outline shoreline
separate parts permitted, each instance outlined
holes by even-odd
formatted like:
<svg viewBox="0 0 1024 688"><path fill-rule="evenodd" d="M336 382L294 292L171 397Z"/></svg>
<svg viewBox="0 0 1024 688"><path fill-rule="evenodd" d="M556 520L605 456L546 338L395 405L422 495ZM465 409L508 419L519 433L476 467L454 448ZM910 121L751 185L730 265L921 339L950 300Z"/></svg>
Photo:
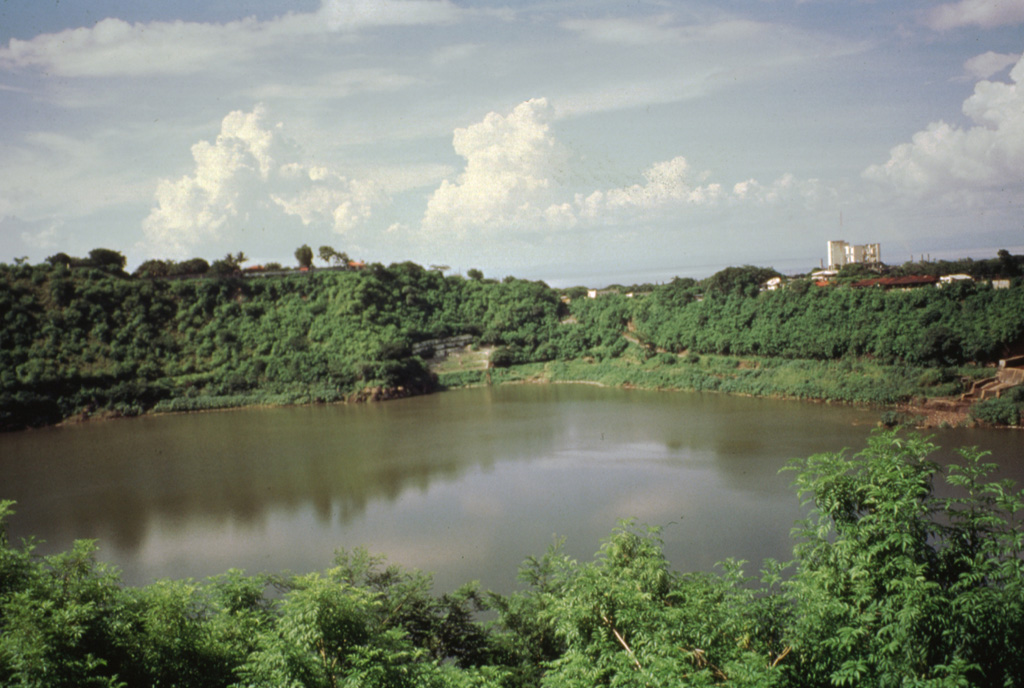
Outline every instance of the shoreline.
<svg viewBox="0 0 1024 688"><path fill-rule="evenodd" d="M913 397L909 399L886 403L801 396L790 394L763 394L717 389L699 389L692 387L646 385L633 383L615 384L593 379L563 379L553 378L547 364L539 364L543 367L518 378L460 385L442 389L455 389L508 384L583 384L612 389L631 389L670 392L709 392L781 401L791 401L821 404L840 404L876 410L880 413L879 426L887 424L883 419L886 414L894 412L897 421L891 424L921 429L930 429L960 427L1019 430L1024 429L1024 425L994 425L972 418L970 414L971 404L961 401L958 396ZM506 369L514 374L518 372L516 366ZM538 364L524 364L523 367L536 367Z"/></svg>
<svg viewBox="0 0 1024 688"><path fill-rule="evenodd" d="M934 401L954 401L949 398L934 398L924 400L881 405L868 402L852 402L839 400L779 395L764 395L716 390L702 390L678 388L648 387L633 384L623 385L613 385L593 380L555 380L535 378L504 381L489 384L485 383L471 384L441 389L440 392L491 386L513 385L578 384L594 386L602 388L649 391L671 393L710 393L778 401L831 405L835 404L876 410L882 413L894 410L908 421L896 424L919 429L934 429L948 427L967 427L993 429L1024 429L1024 426L997 426L979 423L970 417L968 407L955 411L935 407ZM880 417L878 424L884 425Z"/></svg>
<svg viewBox="0 0 1024 688"><path fill-rule="evenodd" d="M477 387L525 384L579 384L611 389L630 389L669 392L709 392L781 401L792 401L821 404L842 404L877 410L880 415L878 423L884 426L882 416L891 412L896 420L893 424L922 429L949 427L968 427L1024 429L1023 425L1009 426L997 426L977 421L969 415L970 406L952 397L917 398L891 403L878 403L786 394L759 394L741 391L661 385L645 385L630 381L619 384L586 378L569 379L556 377L560 371L550 369L547 364L524 364L507 368L488 370L492 374L475 382L448 386L439 381L438 386L428 391L416 390L400 387L390 391L379 386L371 386L347 395L342 399L328 401L312 400L283 403L229 403L196 409L172 410L150 409L136 415L124 415L109 410L76 414L51 425L26 427L21 430L71 426L94 422L169 415L178 415L262 408L278 408L292 406L337 405L375 403ZM217 397L208 397L212 401Z"/></svg>

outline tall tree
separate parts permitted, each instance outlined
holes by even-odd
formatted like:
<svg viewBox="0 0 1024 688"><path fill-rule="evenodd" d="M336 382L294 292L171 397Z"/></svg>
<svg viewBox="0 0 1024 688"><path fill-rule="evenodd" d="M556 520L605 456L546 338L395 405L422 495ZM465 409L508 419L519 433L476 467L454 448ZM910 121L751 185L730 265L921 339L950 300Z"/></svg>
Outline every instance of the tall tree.
<svg viewBox="0 0 1024 688"><path fill-rule="evenodd" d="M716 273L704 281L704 286L707 292L718 292L724 294L736 293L747 295L756 295L761 284L773 277L781 275L777 271L771 268L746 265L740 267L728 267Z"/></svg>
<svg viewBox="0 0 1024 688"><path fill-rule="evenodd" d="M63 252L59 252L46 258L46 262L54 266L59 266L70 267L75 259Z"/></svg>
<svg viewBox="0 0 1024 688"><path fill-rule="evenodd" d="M336 265L347 265L349 261L349 258L345 252L340 252L328 245L319 246L318 253L320 259L326 263Z"/></svg>
<svg viewBox="0 0 1024 688"><path fill-rule="evenodd" d="M1000 249L997 253L997 258L999 269L1004 277L1013 277L1020 274L1020 267L1018 262L1015 257L1006 249Z"/></svg>
<svg viewBox="0 0 1024 688"><path fill-rule="evenodd" d="M89 252L89 259L96 267L107 268L113 268L122 271L126 263L126 259L124 255L117 251L103 248L95 248Z"/></svg>
<svg viewBox="0 0 1024 688"><path fill-rule="evenodd" d="M173 263L164 260L154 259L150 259L140 264L132 274L137 277L167 277L171 272Z"/></svg>
<svg viewBox="0 0 1024 688"><path fill-rule="evenodd" d="M297 248L294 255L298 263L301 268L311 268L313 261L313 251L308 245L304 244L298 248Z"/></svg>

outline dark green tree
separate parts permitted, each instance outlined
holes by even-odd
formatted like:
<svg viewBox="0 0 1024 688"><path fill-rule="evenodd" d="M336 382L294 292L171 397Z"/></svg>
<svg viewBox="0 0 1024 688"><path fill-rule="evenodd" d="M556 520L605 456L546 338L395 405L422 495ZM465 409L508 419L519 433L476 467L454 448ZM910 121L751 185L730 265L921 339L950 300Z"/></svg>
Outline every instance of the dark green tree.
<svg viewBox="0 0 1024 688"><path fill-rule="evenodd" d="M111 269L117 271L121 271L125 267L126 259L124 255L117 251L103 248L95 248L89 252L89 260L94 266L106 269Z"/></svg>
<svg viewBox="0 0 1024 688"><path fill-rule="evenodd" d="M756 295L763 284L773 277L780 276L776 269L746 265L741 267L729 267L720 271L703 281L704 290L709 293Z"/></svg>
<svg viewBox="0 0 1024 688"><path fill-rule="evenodd" d="M46 262L54 266L70 267L74 261L72 257L62 251L46 258Z"/></svg>
<svg viewBox="0 0 1024 688"><path fill-rule="evenodd" d="M945 476L929 457L937 447L921 437L891 431L872 435L865 450L849 459L843 453L818 455L792 463L798 492L814 510L797 531L796 572L787 592L797 612L786 636L797 657L791 676L795 685L1019 685L1024 672L1024 656L1016 639L1024 635L1024 568L1020 567L1024 547L1019 516L1024 510L1024 494L1007 483L986 481L996 465L981 462L985 455L975 450L960 450L964 461L950 466ZM940 496L935 488L940 476L947 485Z"/></svg>
<svg viewBox="0 0 1024 688"><path fill-rule="evenodd" d="M173 263L164 260L150 259L140 264L132 274L137 277L165 277L171 274Z"/></svg>
<svg viewBox="0 0 1024 688"><path fill-rule="evenodd" d="M349 258L346 253L338 251L332 247L327 245L319 246L318 255L321 260L330 265L341 266L347 266L349 262Z"/></svg>
<svg viewBox="0 0 1024 688"><path fill-rule="evenodd" d="M199 258L193 258L173 265L171 273L175 275L184 275L205 274L210 268L210 264L205 259Z"/></svg>
<svg viewBox="0 0 1024 688"><path fill-rule="evenodd" d="M1017 277L1020 273L1020 263L1007 249L1000 249L997 253L997 261L1001 275L1005 277Z"/></svg>
<svg viewBox="0 0 1024 688"><path fill-rule="evenodd" d="M232 256L229 253L225 258L216 260L210 265L209 273L215 276L225 277L234 274L238 271L238 267L235 263Z"/></svg>
<svg viewBox="0 0 1024 688"><path fill-rule="evenodd" d="M294 254L299 266L302 268L311 268L313 264L313 251L308 245L304 244L295 250L295 254Z"/></svg>

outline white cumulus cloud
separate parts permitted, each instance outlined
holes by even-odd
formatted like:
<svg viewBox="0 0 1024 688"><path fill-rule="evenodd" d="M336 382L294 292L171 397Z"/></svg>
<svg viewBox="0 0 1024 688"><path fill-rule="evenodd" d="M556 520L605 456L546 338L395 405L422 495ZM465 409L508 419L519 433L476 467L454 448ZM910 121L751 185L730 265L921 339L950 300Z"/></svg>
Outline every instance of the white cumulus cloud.
<svg viewBox="0 0 1024 688"><path fill-rule="evenodd" d="M685 157L678 156L673 159L655 164L644 173L645 182L624 187L594 192L587 196L577 195L576 204L582 217L595 220L610 215L623 212L652 211L665 206L688 205L707 205L715 203L723 197L724 193L720 183L701 184L710 174L706 172L694 176Z"/></svg>
<svg viewBox="0 0 1024 688"><path fill-rule="evenodd" d="M262 224L281 220L283 216L294 216L304 225L321 225L340 233L351 230L371 216L374 207L387 202L386 194L373 182L349 179L322 165L312 165L303 160L302 151L282 133L281 125L269 129L264 122L266 114L261 105L250 112L234 111L224 118L215 142L201 141L191 148L195 166L193 173L176 180L161 180L156 193L156 205L143 223L143 229L152 250L171 257L181 257L194 247L226 238L254 223Z"/></svg>
<svg viewBox="0 0 1024 688"><path fill-rule="evenodd" d="M480 122L453 132L454 151L468 162L456 181L444 180L429 200L423 220L423 227L430 231L447 231L462 234L470 227L498 228L519 225L536 225L546 222L547 212L553 202L556 185L552 179L565 170L568 156L549 131L554 109L542 98L521 103L507 117L493 111Z"/></svg>
<svg viewBox="0 0 1024 688"><path fill-rule="evenodd" d="M610 226L644 218L663 218L686 209L707 208L729 201L733 205L800 202L808 204L831 196L816 180L800 180L787 173L766 187L753 179L734 185L730 191L711 179L710 171L694 171L683 155L650 165L639 182L618 187L580 191L567 181L579 177L572 168L575 161L554 137L550 125L554 110L543 97L520 104L507 116L492 111L480 122L454 132L453 143L456 153L467 160L465 167L454 181L445 179L430 197L421 227L430 234L463 237L469 232L563 230L580 226Z"/></svg>
<svg viewBox="0 0 1024 688"><path fill-rule="evenodd" d="M939 195L955 195L961 199L973 192L1024 190L1024 57L1010 71L1010 83L983 80L976 84L974 94L963 103L963 112L974 124L963 129L942 121L930 123L925 129L914 134L910 142L899 145L892 149L887 163L868 167L863 174L865 178L887 185L912 196Z"/></svg>
<svg viewBox="0 0 1024 688"><path fill-rule="evenodd" d="M773 182L765 186L755 179L751 179L735 184L730 199L734 202L747 202L755 205L797 203L810 208L835 203L838 195L837 190L824 184L819 179L801 179L790 173L784 173Z"/></svg>
<svg viewBox="0 0 1024 688"><path fill-rule="evenodd" d="M960 0L960 2L939 5L927 13L925 22L928 26L936 30L943 31L966 26L976 26L987 28L1024 23L1024 0Z"/></svg>

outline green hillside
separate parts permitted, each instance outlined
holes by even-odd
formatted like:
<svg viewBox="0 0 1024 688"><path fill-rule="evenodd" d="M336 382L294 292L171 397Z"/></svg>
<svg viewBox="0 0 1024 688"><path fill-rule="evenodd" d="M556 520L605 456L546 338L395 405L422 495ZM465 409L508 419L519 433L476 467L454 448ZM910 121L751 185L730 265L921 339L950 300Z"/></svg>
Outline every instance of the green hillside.
<svg viewBox="0 0 1024 688"><path fill-rule="evenodd" d="M761 268L730 268L703 281L677 280L665 285L613 289L597 298L586 298L585 288L557 291L543 283L517 279L489 280L475 270L466 278L408 263L351 268L244 272L228 261L196 261L206 274L124 273L121 254L99 248L92 259L74 259L61 254L40 265L0 265L0 429L56 423L66 418L195 410L257 404L286 404L386 398L428 392L435 388L515 379L586 380L654 388L715 390L762 395L890 404L915 396L958 395L966 379L992 374L979 366L993 363L1024 341L1024 286L996 289L987 284L970 282L905 291L854 287L850 282L819 288L801 280L777 291L759 291L758 283L775 272ZM474 347L487 348L493 369L430 368L422 342L468 334Z"/></svg>

